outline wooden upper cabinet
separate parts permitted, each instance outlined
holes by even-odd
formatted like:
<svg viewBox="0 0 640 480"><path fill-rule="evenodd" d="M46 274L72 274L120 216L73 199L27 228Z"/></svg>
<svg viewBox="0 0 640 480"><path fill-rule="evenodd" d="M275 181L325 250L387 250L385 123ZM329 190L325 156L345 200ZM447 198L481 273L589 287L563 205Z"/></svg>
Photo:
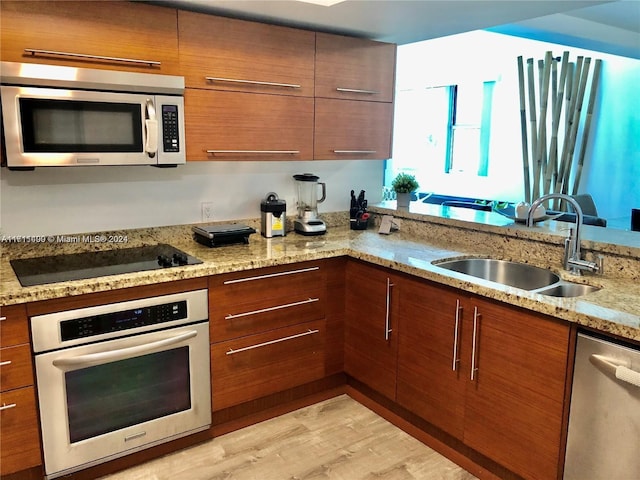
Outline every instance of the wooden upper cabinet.
<svg viewBox="0 0 640 480"><path fill-rule="evenodd" d="M310 160L313 156L313 121L314 107L312 98L277 95L266 95L249 93L188 89L185 93L185 103L187 160Z"/></svg>
<svg viewBox="0 0 640 480"><path fill-rule="evenodd" d="M178 55L177 14L175 9L130 2L116 1L87 2L83 1L4 1L0 2L2 19L1 42L1 56L3 61L39 63L79 67L179 75ZM27 53L24 49L30 49L56 53Z"/></svg>
<svg viewBox="0 0 640 480"><path fill-rule="evenodd" d="M321 33L316 33L316 77L315 82L316 88L315 97L335 98L370 101L393 102L393 96L395 79L396 45L357 38Z"/></svg>
<svg viewBox="0 0 640 480"><path fill-rule="evenodd" d="M314 66L315 32L184 11L178 11L180 53L180 69L185 78L187 87L313 97L314 93Z"/></svg>
<svg viewBox="0 0 640 480"><path fill-rule="evenodd" d="M323 99L316 99L315 118L314 158L319 160L378 159L387 159L391 157L392 126L393 120L393 103L363 102L347 100Z"/></svg>

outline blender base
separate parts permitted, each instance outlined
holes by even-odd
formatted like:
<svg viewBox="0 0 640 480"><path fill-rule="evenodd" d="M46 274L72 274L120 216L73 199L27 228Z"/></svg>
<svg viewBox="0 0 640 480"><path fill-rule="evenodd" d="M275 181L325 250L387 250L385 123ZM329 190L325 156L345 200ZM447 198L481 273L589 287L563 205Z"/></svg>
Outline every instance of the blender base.
<svg viewBox="0 0 640 480"><path fill-rule="evenodd" d="M298 233L304 235L321 235L326 233L326 224L321 220L317 219L304 222L297 218L294 222L294 230Z"/></svg>

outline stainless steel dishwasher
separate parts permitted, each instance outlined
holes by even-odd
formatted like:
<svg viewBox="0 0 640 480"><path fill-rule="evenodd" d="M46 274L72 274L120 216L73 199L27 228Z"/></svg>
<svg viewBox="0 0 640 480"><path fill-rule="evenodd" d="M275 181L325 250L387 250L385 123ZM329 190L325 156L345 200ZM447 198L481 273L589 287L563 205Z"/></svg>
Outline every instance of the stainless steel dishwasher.
<svg viewBox="0 0 640 480"><path fill-rule="evenodd" d="M577 343L564 476L564 480L640 480L640 349L608 341L579 333Z"/></svg>

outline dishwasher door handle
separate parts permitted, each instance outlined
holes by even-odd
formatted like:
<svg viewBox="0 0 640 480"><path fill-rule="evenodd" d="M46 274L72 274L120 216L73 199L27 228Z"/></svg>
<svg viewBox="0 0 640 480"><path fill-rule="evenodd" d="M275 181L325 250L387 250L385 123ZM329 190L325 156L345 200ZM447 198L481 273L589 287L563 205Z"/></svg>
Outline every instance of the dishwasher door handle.
<svg viewBox="0 0 640 480"><path fill-rule="evenodd" d="M640 388L640 373L633 370L616 360L597 354L591 354L590 359L591 363L602 368L609 373L615 376L615 378Z"/></svg>

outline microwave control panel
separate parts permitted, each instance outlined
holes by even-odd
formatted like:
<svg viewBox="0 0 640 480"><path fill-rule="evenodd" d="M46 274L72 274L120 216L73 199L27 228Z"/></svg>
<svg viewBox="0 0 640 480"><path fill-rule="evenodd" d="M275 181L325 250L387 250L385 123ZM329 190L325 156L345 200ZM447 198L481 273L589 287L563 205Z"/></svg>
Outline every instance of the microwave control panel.
<svg viewBox="0 0 640 480"><path fill-rule="evenodd" d="M164 104L162 107L162 120L163 142L163 152L180 152L179 137L178 105L168 105Z"/></svg>

